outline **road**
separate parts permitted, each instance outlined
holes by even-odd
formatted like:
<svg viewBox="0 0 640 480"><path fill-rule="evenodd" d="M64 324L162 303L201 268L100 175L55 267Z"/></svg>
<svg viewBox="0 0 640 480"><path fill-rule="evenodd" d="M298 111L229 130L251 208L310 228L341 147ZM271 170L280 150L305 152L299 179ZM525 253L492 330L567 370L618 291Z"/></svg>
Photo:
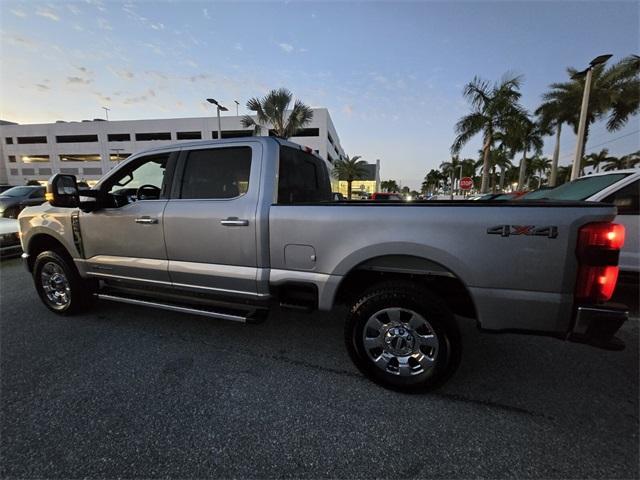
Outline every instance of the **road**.
<svg viewBox="0 0 640 480"><path fill-rule="evenodd" d="M547 338L481 334L472 325L464 324L464 355L460 370L448 384L431 395L407 395L385 390L364 379L351 364L342 343L342 312L331 315L275 312L265 324L253 326L105 302L83 316L63 318L50 314L40 302L18 259L0 263L0 363L2 403L0 475L4 478L127 478L138 477L379 478L560 477L639 478L638 319L627 322L620 334L629 347L622 352L609 352Z"/></svg>

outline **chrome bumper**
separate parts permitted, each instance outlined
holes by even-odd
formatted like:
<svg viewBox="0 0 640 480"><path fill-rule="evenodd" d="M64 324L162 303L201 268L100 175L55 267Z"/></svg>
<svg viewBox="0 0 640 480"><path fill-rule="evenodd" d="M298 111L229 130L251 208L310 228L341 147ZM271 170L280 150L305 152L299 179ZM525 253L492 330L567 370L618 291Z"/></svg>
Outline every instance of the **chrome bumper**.
<svg viewBox="0 0 640 480"><path fill-rule="evenodd" d="M623 341L614 336L621 326L628 318L628 311L626 305L609 303L599 306L581 306L577 308L574 326L567 339L573 342L582 343L609 350L622 350L625 346Z"/></svg>

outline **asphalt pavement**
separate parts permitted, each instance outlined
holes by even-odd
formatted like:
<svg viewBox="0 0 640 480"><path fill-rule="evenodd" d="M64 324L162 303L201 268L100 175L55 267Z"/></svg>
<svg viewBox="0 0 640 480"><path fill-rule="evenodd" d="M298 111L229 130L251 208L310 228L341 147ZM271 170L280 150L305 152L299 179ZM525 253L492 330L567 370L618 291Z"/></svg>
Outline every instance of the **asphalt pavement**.
<svg viewBox="0 0 640 480"><path fill-rule="evenodd" d="M542 337L480 334L471 323L463 323L464 347L462 366L450 382L433 394L409 395L385 390L362 377L349 361L342 342L343 311L331 314L274 312L266 323L254 326L100 301L88 314L64 319L51 313L40 303L29 277L16 259L0 262L0 369L1 403L0 474L2 478L208 478L212 477L291 478L527 478L638 478L639 474L639 323L636 316L624 326L619 336L628 344L623 352L610 352ZM638 302L635 288L630 295Z"/></svg>

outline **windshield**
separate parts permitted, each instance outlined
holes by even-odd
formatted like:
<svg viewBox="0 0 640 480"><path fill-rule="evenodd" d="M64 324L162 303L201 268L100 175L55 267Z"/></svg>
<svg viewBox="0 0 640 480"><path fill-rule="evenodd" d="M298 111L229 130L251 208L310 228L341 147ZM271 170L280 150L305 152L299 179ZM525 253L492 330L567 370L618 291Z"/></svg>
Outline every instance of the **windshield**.
<svg viewBox="0 0 640 480"><path fill-rule="evenodd" d="M25 196L29 194L33 191L33 187L19 186L18 187L14 187L7 190L1 193L2 196L15 197L20 197Z"/></svg>
<svg viewBox="0 0 640 480"><path fill-rule="evenodd" d="M629 175L628 173L619 173L617 174L603 175L581 178L571 182L562 185L554 189L532 193L527 195L526 199L574 200L573 201L585 200L600 191L619 181Z"/></svg>

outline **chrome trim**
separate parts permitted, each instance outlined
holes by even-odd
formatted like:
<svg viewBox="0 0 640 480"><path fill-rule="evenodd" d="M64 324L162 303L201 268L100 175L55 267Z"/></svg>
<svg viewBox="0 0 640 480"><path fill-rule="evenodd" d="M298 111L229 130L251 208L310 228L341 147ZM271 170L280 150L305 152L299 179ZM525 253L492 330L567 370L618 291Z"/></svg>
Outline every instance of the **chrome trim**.
<svg viewBox="0 0 640 480"><path fill-rule="evenodd" d="M193 289L209 291L229 294L243 296L264 298L271 296L268 294L261 294L243 291L232 290L188 284L167 282L163 281L139 278L104 273L88 271L86 275L90 276L110 279L108 278L123 280L138 282L158 284L163 285Z"/></svg>
<svg viewBox="0 0 640 480"><path fill-rule="evenodd" d="M230 217L230 218L225 219L220 221L220 224L224 226L247 226L249 225L249 221L245 219L239 219Z"/></svg>
<svg viewBox="0 0 640 480"><path fill-rule="evenodd" d="M158 223L158 219L156 218L144 217L140 217L135 219L135 223L142 224L156 224Z"/></svg>
<svg viewBox="0 0 640 480"><path fill-rule="evenodd" d="M156 308L183 313L188 313L220 319L246 323L247 317L216 312L180 306L147 301L105 294L97 294L97 298L103 300L112 301L129 304Z"/></svg>

